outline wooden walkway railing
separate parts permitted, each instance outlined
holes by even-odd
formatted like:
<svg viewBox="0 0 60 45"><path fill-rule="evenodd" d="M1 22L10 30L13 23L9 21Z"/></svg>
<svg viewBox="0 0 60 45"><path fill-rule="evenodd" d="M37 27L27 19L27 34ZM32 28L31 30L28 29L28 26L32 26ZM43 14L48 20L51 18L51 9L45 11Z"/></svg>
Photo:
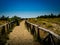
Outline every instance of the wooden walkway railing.
<svg viewBox="0 0 60 45"><path fill-rule="evenodd" d="M25 21L26 26L28 30L30 30L34 37L38 39L38 41L42 42L43 44L44 45L60 45L60 36L51 31L44 28L40 27L39 26L34 24L27 21Z"/></svg>
<svg viewBox="0 0 60 45"><path fill-rule="evenodd" d="M0 45L5 45L5 44L7 40L8 38L9 40L9 36L8 35L12 30L15 25L18 25L18 21L16 20L14 21L12 21L10 22L0 26Z"/></svg>

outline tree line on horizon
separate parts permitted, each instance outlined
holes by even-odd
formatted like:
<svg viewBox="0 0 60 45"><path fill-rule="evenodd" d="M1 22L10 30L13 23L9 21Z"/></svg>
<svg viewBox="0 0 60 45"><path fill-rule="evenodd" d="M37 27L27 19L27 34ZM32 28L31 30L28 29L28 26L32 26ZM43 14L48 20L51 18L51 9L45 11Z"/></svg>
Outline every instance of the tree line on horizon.
<svg viewBox="0 0 60 45"><path fill-rule="evenodd" d="M9 17L8 15L7 17L3 15L0 17L0 20L11 21L17 19L21 19L21 17L15 16L14 16L10 18Z"/></svg>
<svg viewBox="0 0 60 45"><path fill-rule="evenodd" d="M43 15L36 17L39 18L60 18L60 14L56 15L55 15L51 13L50 15Z"/></svg>
<svg viewBox="0 0 60 45"><path fill-rule="evenodd" d="M9 17L8 15L7 17L3 15L0 17L0 21L1 20L11 21L17 19L21 19L21 17L15 16L14 16L10 18ZM56 15L55 15L51 13L50 15L43 15L36 17L39 18L60 18L60 14Z"/></svg>

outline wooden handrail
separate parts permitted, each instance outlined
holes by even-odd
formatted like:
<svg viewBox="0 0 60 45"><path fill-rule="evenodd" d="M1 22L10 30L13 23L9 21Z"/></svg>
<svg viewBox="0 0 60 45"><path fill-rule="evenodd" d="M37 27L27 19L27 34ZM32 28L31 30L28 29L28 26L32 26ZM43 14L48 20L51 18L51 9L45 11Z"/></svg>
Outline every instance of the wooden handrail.
<svg viewBox="0 0 60 45"><path fill-rule="evenodd" d="M15 25L14 24L18 25L17 24L19 23L18 22L16 20L12 21L8 23L4 24L0 26L0 35L1 39L0 37L1 40L4 35L4 39L6 40L6 38L10 38L8 36L8 34L12 31L11 28L12 30ZM3 45L4 41L3 43L4 40L2 40L0 44Z"/></svg>
<svg viewBox="0 0 60 45"><path fill-rule="evenodd" d="M34 37L34 33L38 33L37 34L37 38L39 42L41 40L42 41L44 45L46 45L46 41L46 39L48 44L47 45L59 45L60 43L60 36L57 34L47 29L43 28L38 25L28 22L30 21L25 20L25 22L27 29L31 31L31 34L32 32ZM47 35L45 36L47 37L41 38L40 33L42 32L38 31L41 30L49 34ZM37 29L37 30L35 29L36 27ZM57 43L56 41L57 39ZM37 31L38 32L36 32L36 31ZM56 40L55 41L55 39L56 39Z"/></svg>
<svg viewBox="0 0 60 45"><path fill-rule="evenodd" d="M54 36L58 39L60 40L60 36L57 34L49 30L38 26L38 25L31 23L27 21L26 22L28 23L36 27L37 27L42 30L53 35Z"/></svg>
<svg viewBox="0 0 60 45"><path fill-rule="evenodd" d="M13 22L15 21L11 21L11 22L1 25L0 24L0 29L3 25L4 26Z"/></svg>

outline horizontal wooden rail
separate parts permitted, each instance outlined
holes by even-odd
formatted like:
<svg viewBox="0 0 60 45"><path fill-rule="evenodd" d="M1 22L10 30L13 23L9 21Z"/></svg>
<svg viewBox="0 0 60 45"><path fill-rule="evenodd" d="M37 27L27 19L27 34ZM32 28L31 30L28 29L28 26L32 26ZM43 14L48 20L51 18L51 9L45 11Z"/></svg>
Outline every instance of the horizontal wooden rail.
<svg viewBox="0 0 60 45"><path fill-rule="evenodd" d="M8 35L12 30L13 28L14 27L19 24L18 21L19 20L16 20L12 21L8 23L4 24L0 26L0 45L4 45L7 39L9 38ZM15 24L16 24L16 25L15 26Z"/></svg>
<svg viewBox="0 0 60 45"><path fill-rule="evenodd" d="M38 26L38 25L31 23L27 21L26 22L28 23L36 27L37 27L42 30L51 34L60 40L60 36L49 30Z"/></svg>
<svg viewBox="0 0 60 45"><path fill-rule="evenodd" d="M15 22L16 21L11 21L11 22L1 25L0 24L0 29L3 25L4 26L11 23Z"/></svg>
<svg viewBox="0 0 60 45"><path fill-rule="evenodd" d="M30 22L26 20L25 23L28 29L30 28L30 30L35 30L35 27L37 27L37 29L38 35L37 33L38 37L39 38L40 38L40 34L38 33L42 33L38 31L41 30L47 33L49 34L42 40L45 41L48 39L48 45L58 45L59 44L55 44L55 42L54 38L58 39L59 41L58 42L60 45L60 36L57 34L47 29L41 27L35 24L31 23ZM34 33L35 32L36 34L36 31L31 31ZM32 28L31 29L31 27L32 27ZM52 43L53 44L51 44L51 43Z"/></svg>

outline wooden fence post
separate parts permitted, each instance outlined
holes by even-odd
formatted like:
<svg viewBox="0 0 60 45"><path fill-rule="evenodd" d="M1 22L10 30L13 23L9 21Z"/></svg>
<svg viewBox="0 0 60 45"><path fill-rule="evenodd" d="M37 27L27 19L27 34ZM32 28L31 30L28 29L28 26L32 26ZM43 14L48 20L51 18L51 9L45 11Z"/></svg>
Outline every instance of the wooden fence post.
<svg viewBox="0 0 60 45"><path fill-rule="evenodd" d="M19 23L17 19L15 19L16 25L19 26Z"/></svg>
<svg viewBox="0 0 60 45"><path fill-rule="evenodd" d="M31 34L33 34L34 36L35 30L35 29L33 25L32 26Z"/></svg>
<svg viewBox="0 0 60 45"><path fill-rule="evenodd" d="M59 45L60 43L60 36L49 30L41 27L38 27L39 26L32 23L26 22L25 21L27 28L29 28L31 32L31 35L32 33L34 37L35 32L36 34L35 27L37 27L37 36L38 41L41 41L44 45ZM46 34L44 38L45 39L41 38L39 29L41 29L41 30L46 32L47 33L49 34L47 36ZM55 42L55 38L59 40L57 40ZM58 44L56 44L56 43L57 43Z"/></svg>
<svg viewBox="0 0 60 45"><path fill-rule="evenodd" d="M52 41L52 45L56 45L53 37L51 33L50 36Z"/></svg>
<svg viewBox="0 0 60 45"><path fill-rule="evenodd" d="M9 24L5 25L7 26L7 32L9 35Z"/></svg>
<svg viewBox="0 0 60 45"><path fill-rule="evenodd" d="M37 26L37 37L38 41L41 41L39 29Z"/></svg>
<svg viewBox="0 0 60 45"><path fill-rule="evenodd" d="M27 28L29 31L29 24L27 22Z"/></svg>
<svg viewBox="0 0 60 45"><path fill-rule="evenodd" d="M9 30L11 27L10 22L9 24Z"/></svg>
<svg viewBox="0 0 60 45"><path fill-rule="evenodd" d="M31 30L31 24L29 24L29 30Z"/></svg>
<svg viewBox="0 0 60 45"><path fill-rule="evenodd" d="M48 38L48 45L51 45L51 37L49 33Z"/></svg>
<svg viewBox="0 0 60 45"><path fill-rule="evenodd" d="M13 27L13 22L11 22L11 30Z"/></svg>
<svg viewBox="0 0 60 45"><path fill-rule="evenodd" d="M49 45L55 45L54 39L53 38L51 34L49 33L43 41L44 41L44 44ZM46 42L47 39L47 44Z"/></svg>
<svg viewBox="0 0 60 45"><path fill-rule="evenodd" d="M2 26L1 35L4 35L6 33L5 30L5 26Z"/></svg>
<svg viewBox="0 0 60 45"><path fill-rule="evenodd" d="M28 31L30 27L28 23Z"/></svg>

